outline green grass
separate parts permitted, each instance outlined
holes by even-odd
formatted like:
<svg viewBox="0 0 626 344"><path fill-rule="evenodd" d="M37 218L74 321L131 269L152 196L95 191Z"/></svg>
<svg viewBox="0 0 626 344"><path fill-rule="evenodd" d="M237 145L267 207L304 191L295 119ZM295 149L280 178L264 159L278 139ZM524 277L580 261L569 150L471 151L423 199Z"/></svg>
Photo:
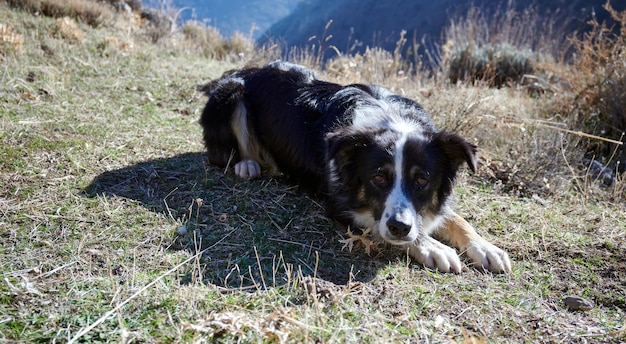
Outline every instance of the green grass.
<svg viewBox="0 0 626 344"><path fill-rule="evenodd" d="M524 192L514 192L501 180L491 178L489 165L517 174L522 182L529 171L536 173L536 165L518 166L513 161L529 163L536 157L555 160L542 147L559 134L542 128L523 132L498 120L507 116L531 120L540 114L544 101L513 90L458 86L450 88L429 84L437 96L423 98L412 80L383 79L387 86L420 100L442 126L456 127L482 148L482 167L475 176L463 174L457 189L458 210L487 238L509 252L514 263L511 275L494 275L470 269L459 275L440 274L406 261L406 256L387 247L370 258L358 247L353 252L341 251L343 233L324 217L322 206L280 179L265 178L245 182L206 164L198 119L206 99L195 88L237 65L208 59L178 41L150 44L140 31L133 34L115 25L95 29L81 24L83 43L66 41L53 35L54 20L10 9L0 2L0 17L24 37L23 50L16 56L4 56L0 81L0 341L68 341L81 333L81 342L193 342L203 340L227 342L380 342L484 340L488 342L599 341L619 342L625 338L608 334L624 325L626 278L626 211L622 203L605 201L604 191L591 185L582 191L574 187L573 176L545 171L550 188L525 185ZM583 296L596 304L591 311L569 312L561 300L565 295ZM133 42L133 49L124 50L101 43L110 37ZM37 75L34 81L26 81L29 71ZM566 157L576 148L565 144ZM44 53L42 43L55 53Z"/></svg>

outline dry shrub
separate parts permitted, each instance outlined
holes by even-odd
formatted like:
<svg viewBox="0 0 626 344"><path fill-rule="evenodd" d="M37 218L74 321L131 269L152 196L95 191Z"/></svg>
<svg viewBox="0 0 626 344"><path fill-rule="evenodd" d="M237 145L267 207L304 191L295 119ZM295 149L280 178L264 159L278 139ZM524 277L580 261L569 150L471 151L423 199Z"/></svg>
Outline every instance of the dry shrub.
<svg viewBox="0 0 626 344"><path fill-rule="evenodd" d="M255 48L254 42L246 36L238 32L232 35L230 39L225 39L221 34L217 28L204 25L196 21L187 21L182 28L182 32L188 45L193 49L198 51L205 57L217 59L243 59L253 55Z"/></svg>
<svg viewBox="0 0 626 344"><path fill-rule="evenodd" d="M451 83L462 81L473 83L477 81L484 82L490 86L500 87L508 84L521 82L525 75L534 73L536 64L551 58L555 48L562 45L555 43L555 38L561 36L555 31L554 18L539 16L535 9L531 7L521 12L516 11L509 2L509 6L503 9L499 8L490 16L476 7L471 7L465 16L451 21L444 34L444 44L440 52L433 57L435 65L439 65ZM541 33L537 32L536 27L542 27Z"/></svg>
<svg viewBox="0 0 626 344"><path fill-rule="evenodd" d="M351 56L342 56L329 60L326 64L324 69L328 75L343 83L361 82L374 83L381 83L398 72L394 67L394 60L391 53L380 48L368 48L363 54L357 53Z"/></svg>
<svg viewBox="0 0 626 344"><path fill-rule="evenodd" d="M520 82L525 75L534 73L536 61L536 56L531 50L518 48L506 43L483 46L476 46L472 43L462 46L456 45L449 40L444 48L445 52L448 78L453 83L460 81L485 81L488 85L499 87L511 83Z"/></svg>
<svg viewBox="0 0 626 344"><path fill-rule="evenodd" d="M541 87L541 91L550 90L538 118L521 118L498 124L498 135L508 138L507 151L498 152L497 157L485 162L490 179L502 184L504 189L524 194L553 192L561 187L572 186L586 197L596 194L613 199L624 198L624 175L620 176L626 166L626 147L616 145L615 140L625 141L622 133L626 130L626 61L626 11L619 13L607 3L604 7L618 25L619 32L609 25L592 20L590 30L580 37L572 38L559 33L567 24L557 27L555 18L548 16L540 17L532 8L521 13L510 9L498 11L490 18L476 8L471 9L465 18L451 22L445 33L445 41L439 62L440 67L450 82L466 81L469 85L479 82L498 87L530 80ZM513 140L502 128L509 125L527 130ZM597 188L605 188L606 193L597 192ZM537 27L543 28L541 32L536 32Z"/></svg>
<svg viewBox="0 0 626 344"><path fill-rule="evenodd" d="M363 54L357 53L353 55L341 55L326 62L324 69L329 76L333 77L339 82L347 83L354 82L380 83L389 82L389 79L396 80L405 78L412 73L414 69L401 54L406 43L406 31L402 31L399 39L396 43L396 47L392 53L379 47L370 48L368 47Z"/></svg>
<svg viewBox="0 0 626 344"><path fill-rule="evenodd" d="M175 17L170 16L166 11L150 9L141 12L140 16L143 28L146 34L154 44L165 38L170 36L176 30L176 24Z"/></svg>
<svg viewBox="0 0 626 344"><path fill-rule="evenodd" d="M260 46L257 46L252 53L247 57L245 61L245 65L250 66L258 66L266 64L269 61L275 61L281 59L282 55L281 45L274 43L267 43Z"/></svg>
<svg viewBox="0 0 626 344"><path fill-rule="evenodd" d="M210 26L206 26L201 23L194 21L188 21L183 25L182 30L186 41L191 44L193 48L199 50L202 55L209 58L220 58L226 54L226 41L217 28Z"/></svg>
<svg viewBox="0 0 626 344"><path fill-rule="evenodd" d="M247 36L240 32L235 32L230 38L228 42L228 48L231 52L238 55L238 56L245 57L249 56L253 54L255 49L255 45L253 41Z"/></svg>
<svg viewBox="0 0 626 344"><path fill-rule="evenodd" d="M113 17L113 13L111 7L103 3L92 0L5 0L10 6L23 9L33 13L37 13L56 18L71 17L92 26L96 27L109 20Z"/></svg>
<svg viewBox="0 0 626 344"><path fill-rule="evenodd" d="M106 38L97 43L96 47L101 56L110 56L120 52L122 53L132 51L134 48L134 43L132 40L123 38L121 39L115 36L107 36Z"/></svg>
<svg viewBox="0 0 626 344"><path fill-rule="evenodd" d="M108 4L114 5L117 3L121 2L127 4L132 10L136 11L140 11L143 7L142 1L140 0L105 0L102 2L110 3Z"/></svg>
<svg viewBox="0 0 626 344"><path fill-rule="evenodd" d="M590 30L580 37L574 37L572 41L575 51L572 63L564 68L555 71L562 80L561 96L554 99L550 110L565 115L572 126L601 137L626 142L624 135L626 128L626 52L626 11L616 12L608 2L603 6L617 24L617 28L611 27L605 23L598 23L595 18L589 22ZM600 160L611 169L623 173L626 169L626 144L619 146L596 139L587 141L584 145L588 157Z"/></svg>
<svg viewBox="0 0 626 344"><path fill-rule="evenodd" d="M83 38L83 34L76 24L74 20L68 17L64 17L62 18L58 18L55 22L54 35L58 36L68 41L75 41L82 42Z"/></svg>
<svg viewBox="0 0 626 344"><path fill-rule="evenodd" d="M12 55L18 53L22 50L24 40L22 35L14 31L13 28L7 25L0 23L0 55L6 56L7 55Z"/></svg>

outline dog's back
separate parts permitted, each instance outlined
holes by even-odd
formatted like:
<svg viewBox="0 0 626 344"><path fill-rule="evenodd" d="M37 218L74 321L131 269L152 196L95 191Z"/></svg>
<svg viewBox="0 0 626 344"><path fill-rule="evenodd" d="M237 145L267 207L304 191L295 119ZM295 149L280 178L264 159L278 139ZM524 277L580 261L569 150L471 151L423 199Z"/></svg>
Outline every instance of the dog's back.
<svg viewBox="0 0 626 344"><path fill-rule="evenodd" d="M262 68L254 68L233 72L228 72L221 78L210 83L203 89L210 98L203 112L200 122L204 130L204 138L210 164L221 166L247 159L259 162L270 170L281 172L309 191L315 193L325 188L324 135L337 119L339 113L321 112L312 104L306 102L302 95L303 89L315 93L316 99L330 98L341 86L316 79L311 71L303 67L286 63L273 63Z"/></svg>
<svg viewBox="0 0 626 344"><path fill-rule="evenodd" d="M421 128L430 131L436 130L429 118L417 103L394 94L378 86L355 84L344 86L317 79L312 71L302 66L283 62L273 62L261 68L251 68L228 72L203 88L209 98L200 121L204 129L204 139L210 163L221 167L244 161L259 163L270 171L283 173L306 190L313 193L326 192L328 177L325 135L342 126L360 125L367 126L371 120L373 125L388 125L390 120L419 122ZM260 173L260 166L244 166L240 176L253 177ZM409 119L380 117L382 116L411 114ZM397 108L389 113L380 110L381 105Z"/></svg>

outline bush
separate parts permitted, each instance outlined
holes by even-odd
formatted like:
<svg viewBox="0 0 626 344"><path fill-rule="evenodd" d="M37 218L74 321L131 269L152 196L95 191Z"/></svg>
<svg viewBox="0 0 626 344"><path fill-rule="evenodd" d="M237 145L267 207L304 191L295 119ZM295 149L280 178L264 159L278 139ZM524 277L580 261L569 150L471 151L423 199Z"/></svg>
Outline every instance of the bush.
<svg viewBox="0 0 626 344"><path fill-rule="evenodd" d="M506 9L498 9L491 15L487 14L477 7L472 7L464 17L452 20L444 32L444 44L435 64L438 64L451 83L462 81L473 83L477 81L485 82L490 86L500 87L507 84L520 82L526 74L534 74L537 64L549 59L562 45L557 41L559 36L555 31L554 18L549 16L540 17L532 7L520 13L509 5ZM542 27L541 33L536 31L536 27Z"/></svg>
<svg viewBox="0 0 626 344"><path fill-rule="evenodd" d="M143 4L141 0L104 0L104 2L114 5L119 2L121 2L127 4L132 10L137 11L141 11L143 7Z"/></svg>
<svg viewBox="0 0 626 344"><path fill-rule="evenodd" d="M13 28L7 25L0 23L0 61L2 61L2 56L15 55L21 51L23 47L23 42L24 40L22 35L16 32L15 32Z"/></svg>
<svg viewBox="0 0 626 344"><path fill-rule="evenodd" d="M195 50L199 50L202 55L209 58L220 59L228 58L241 59L253 55L255 48L254 42L246 36L237 32L232 35L230 39L225 39L216 27L207 26L195 21L187 21L181 29L187 43L191 44L191 48Z"/></svg>
<svg viewBox="0 0 626 344"><path fill-rule="evenodd" d="M608 2L604 6L618 26L610 27L605 23L598 23L595 18L589 22L591 29L580 37L573 37L572 41L575 51L572 63L566 68L558 71L560 77L563 81L562 97L555 99L552 111L566 115L573 126L585 131L608 139L622 141L622 146L616 148L616 144L595 140L590 142L586 147L589 157L603 157L612 170L618 169L623 173L626 169L626 147L624 135L626 128L626 53L626 11L620 12L615 11Z"/></svg>
<svg viewBox="0 0 626 344"><path fill-rule="evenodd" d="M28 11L32 13L39 13L47 16L56 18L71 17L87 24L95 27L112 18L113 14L111 7L99 2L88 0L5 0L10 6Z"/></svg>
<svg viewBox="0 0 626 344"><path fill-rule="evenodd" d="M447 55L447 74L450 82L455 83L462 81L483 81L490 85L499 87L504 85L521 81L524 76L534 72L537 59L535 54L529 49L518 48L507 43L503 43L492 45L490 44L479 46L470 43L463 46L453 45Z"/></svg>

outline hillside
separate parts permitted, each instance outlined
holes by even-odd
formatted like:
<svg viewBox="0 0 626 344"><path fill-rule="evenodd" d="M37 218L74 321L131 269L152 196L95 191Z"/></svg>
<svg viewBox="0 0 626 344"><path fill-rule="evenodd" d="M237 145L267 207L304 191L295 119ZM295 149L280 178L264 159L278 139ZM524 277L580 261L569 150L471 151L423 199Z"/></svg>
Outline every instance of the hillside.
<svg viewBox="0 0 626 344"><path fill-rule="evenodd" d="M485 2L450 0L437 1L419 0L393 0L387 1L361 0L310 0L301 2L291 14L272 25L259 40L260 43L271 41L284 41L287 46L304 46L318 44L323 35L333 37L324 45L334 45L342 52L363 52L367 46L380 46L388 50L393 50L402 30L406 30L410 41L414 38L420 44L425 37L427 44L439 43L443 30L449 23L451 19L460 17L474 4L488 14L508 7L506 2ZM582 28L593 12L600 22L611 19L607 13L601 10L604 0L548 1L539 2L526 0L514 2L513 8L520 11L531 6L543 17L556 16L558 25L566 27L562 30L568 33ZM613 1L616 10L626 9L626 3ZM325 33L324 28L331 19L332 24ZM536 29L540 31L544 29L538 21ZM327 57L332 57L333 53L329 51Z"/></svg>
<svg viewBox="0 0 626 344"><path fill-rule="evenodd" d="M485 238L509 252L514 265L510 274L493 274L476 269L459 251L466 267L461 274L442 274L410 261L403 252L386 246L369 255L358 244L350 252L342 242L350 236L325 217L323 201L311 198L284 179L266 175L254 180L240 180L230 171L207 164L198 120L208 98L197 88L231 69L247 65L262 65L277 57L276 52L222 39L212 28L189 26L171 33L135 13L117 12L105 2L88 0L0 0L0 342L17 343L61 342L186 343L405 343L409 342L456 343L620 343L626 341L626 180L617 174L608 184L596 173L594 161L584 161L586 146L615 152L622 146L609 138L606 123L611 108L618 124L624 107L626 36L610 36L603 30L580 44L577 64L544 63L534 86L513 78L495 87L489 78L448 82L449 77L425 72L407 73L406 62L378 49L370 55L345 56L323 66L305 51L294 62L309 64L323 78L340 83L375 82L421 103L440 127L461 134L480 148L479 166L475 174L463 171L455 188L457 212L470 221ZM601 162L608 166L616 160L610 153ZM492 76L497 70L480 70Z"/></svg>

